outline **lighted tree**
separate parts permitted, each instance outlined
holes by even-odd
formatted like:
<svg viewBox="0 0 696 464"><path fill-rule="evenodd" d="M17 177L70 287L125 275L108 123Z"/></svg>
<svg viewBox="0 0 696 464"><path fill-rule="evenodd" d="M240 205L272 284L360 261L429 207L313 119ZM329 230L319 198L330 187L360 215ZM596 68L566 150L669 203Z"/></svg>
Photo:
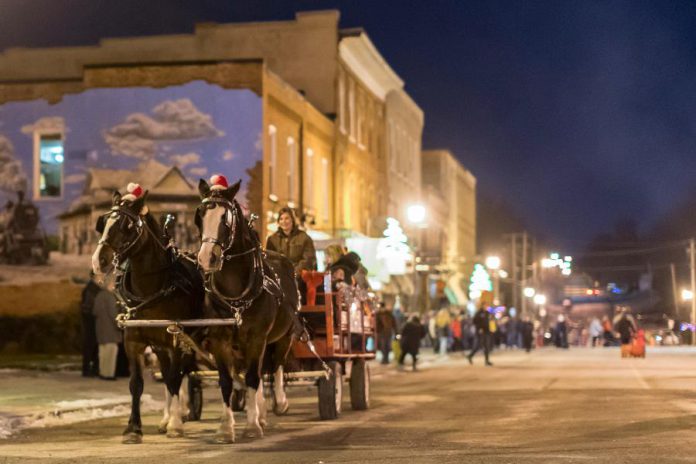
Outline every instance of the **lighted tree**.
<svg viewBox="0 0 696 464"><path fill-rule="evenodd" d="M473 272L470 280L469 291L469 295L470 299L478 299L483 291L493 291L493 285L489 274L482 264L475 264Z"/></svg>

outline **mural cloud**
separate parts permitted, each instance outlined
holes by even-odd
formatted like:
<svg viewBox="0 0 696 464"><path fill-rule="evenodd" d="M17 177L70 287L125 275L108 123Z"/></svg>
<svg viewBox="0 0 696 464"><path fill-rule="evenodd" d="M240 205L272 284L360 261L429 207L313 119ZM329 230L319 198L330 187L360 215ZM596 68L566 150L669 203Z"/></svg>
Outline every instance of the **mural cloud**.
<svg viewBox="0 0 696 464"><path fill-rule="evenodd" d="M40 131L46 133L51 133L49 132L64 134L67 130L64 118L59 116L53 116L51 117L43 117L37 120L35 123L22 126L21 131L25 134L32 134L36 131Z"/></svg>
<svg viewBox="0 0 696 464"><path fill-rule="evenodd" d="M191 168L189 171L191 175L196 176L204 176L208 171L207 167L194 167L196 168Z"/></svg>
<svg viewBox="0 0 696 464"><path fill-rule="evenodd" d="M201 158L199 154L192 152L184 154L176 154L169 157L170 162L182 168L188 165L193 164L197 164L200 162Z"/></svg>
<svg viewBox="0 0 696 464"><path fill-rule="evenodd" d="M147 159L154 156L157 148L157 143L168 141L196 140L221 136L225 134L215 127L212 117L199 111L190 99L166 100L152 109L152 116L141 113L135 113L128 115L124 121L105 131L104 139L114 153L140 159Z"/></svg>
<svg viewBox="0 0 696 464"><path fill-rule="evenodd" d="M20 161L16 158L13 146L9 139L0 134L0 190L15 191L21 190L26 192L28 184L26 175L23 169Z"/></svg>

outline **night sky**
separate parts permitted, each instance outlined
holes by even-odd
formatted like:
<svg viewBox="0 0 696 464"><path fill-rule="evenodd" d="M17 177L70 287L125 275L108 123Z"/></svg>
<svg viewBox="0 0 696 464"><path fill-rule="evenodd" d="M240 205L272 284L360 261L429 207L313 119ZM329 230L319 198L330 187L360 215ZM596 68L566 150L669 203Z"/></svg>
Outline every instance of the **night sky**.
<svg viewBox="0 0 696 464"><path fill-rule="evenodd" d="M560 242L575 243L612 228L619 219L635 218L644 233L693 189L696 155L696 2L588 1L378 1L372 0L326 1L118 0L0 0L0 47L94 44L99 38L193 31L194 22L292 19L295 11L332 8L341 9L341 27L364 27L376 46L406 83L406 89L425 112L424 148L448 147L478 179L480 192L504 198L532 229Z"/></svg>

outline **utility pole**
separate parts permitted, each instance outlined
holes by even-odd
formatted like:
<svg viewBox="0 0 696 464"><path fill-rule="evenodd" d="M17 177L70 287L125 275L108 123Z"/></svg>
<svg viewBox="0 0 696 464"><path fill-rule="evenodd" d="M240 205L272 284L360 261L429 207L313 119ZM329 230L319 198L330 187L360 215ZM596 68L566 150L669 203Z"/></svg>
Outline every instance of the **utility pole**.
<svg viewBox="0 0 696 464"><path fill-rule="evenodd" d="M524 295L523 292L527 284L527 255L528 241L527 232L525 231L522 237L522 262L521 269L522 275L521 280L521 284L517 291L521 298L521 314L526 315L526 302L527 300Z"/></svg>
<svg viewBox="0 0 696 464"><path fill-rule="evenodd" d="M696 347L696 331L694 331L694 326L696 323L696 243L693 237L690 241L690 263L691 285L692 296L691 299L691 313L692 345Z"/></svg>
<svg viewBox="0 0 696 464"><path fill-rule="evenodd" d="M511 234L512 246L511 250L512 260L511 259L512 267L512 306L516 308L518 307L519 288L518 281L517 258L517 234Z"/></svg>
<svg viewBox="0 0 696 464"><path fill-rule="evenodd" d="M671 276L672 284L673 295L675 315L676 318L679 318L679 308L678 295L676 277L676 271L674 263L670 263Z"/></svg>

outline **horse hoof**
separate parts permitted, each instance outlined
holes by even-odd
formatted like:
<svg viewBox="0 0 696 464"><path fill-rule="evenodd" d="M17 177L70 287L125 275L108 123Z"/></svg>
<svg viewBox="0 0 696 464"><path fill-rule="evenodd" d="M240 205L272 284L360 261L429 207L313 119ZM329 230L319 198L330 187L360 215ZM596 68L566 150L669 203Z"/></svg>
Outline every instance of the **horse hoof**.
<svg viewBox="0 0 696 464"><path fill-rule="evenodd" d="M166 425L162 426L161 424L159 427L158 425L158 432L159 434L163 434L167 433L167 429Z"/></svg>
<svg viewBox="0 0 696 464"><path fill-rule="evenodd" d="M235 438L234 433L231 433L217 432L214 438L214 442L220 444L230 444L235 442Z"/></svg>
<svg viewBox="0 0 696 464"><path fill-rule="evenodd" d="M244 437L253 439L256 438L261 438L264 436L263 429L259 426L255 427L250 427L252 428L247 427L244 432Z"/></svg>
<svg viewBox="0 0 696 464"><path fill-rule="evenodd" d="M289 402L286 401L286 402L282 404L278 404L274 405L273 411L275 415L280 416L286 415L289 409Z"/></svg>
<svg viewBox="0 0 696 464"><path fill-rule="evenodd" d="M139 434L134 432L130 432L123 435L122 443L125 444L141 444L142 442L142 434Z"/></svg>
<svg viewBox="0 0 696 464"><path fill-rule="evenodd" d="M167 437L170 438L180 438L184 436L184 433L183 428L176 428L172 429L167 429Z"/></svg>
<svg viewBox="0 0 696 464"><path fill-rule="evenodd" d="M263 430L264 429L267 427L267 420L265 419L259 419L259 424Z"/></svg>

